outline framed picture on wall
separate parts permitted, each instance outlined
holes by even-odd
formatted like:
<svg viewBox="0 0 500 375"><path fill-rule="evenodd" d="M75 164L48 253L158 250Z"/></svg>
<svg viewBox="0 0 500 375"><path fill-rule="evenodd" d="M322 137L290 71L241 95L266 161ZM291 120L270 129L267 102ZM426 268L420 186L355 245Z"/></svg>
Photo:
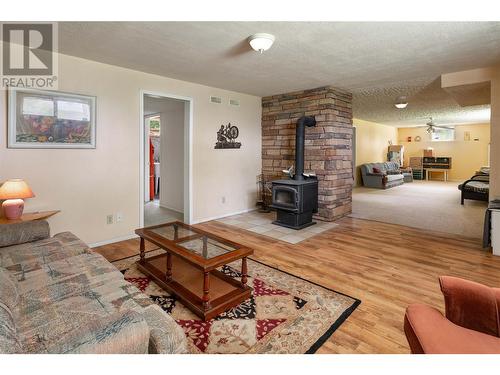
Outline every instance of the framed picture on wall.
<svg viewBox="0 0 500 375"><path fill-rule="evenodd" d="M96 129L95 116L96 98L92 96L81 95L48 90L22 89L9 90L8 99L8 148L87 148L92 149L96 147Z"/></svg>

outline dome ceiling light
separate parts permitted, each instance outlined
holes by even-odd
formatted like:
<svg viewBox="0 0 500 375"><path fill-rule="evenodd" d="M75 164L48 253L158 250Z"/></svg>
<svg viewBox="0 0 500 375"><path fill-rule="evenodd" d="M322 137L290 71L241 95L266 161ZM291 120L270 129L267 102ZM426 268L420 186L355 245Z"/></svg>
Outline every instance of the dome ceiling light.
<svg viewBox="0 0 500 375"><path fill-rule="evenodd" d="M401 96L397 98L395 104L394 102L395 107L399 109L403 109L407 107L408 103L407 98L406 96Z"/></svg>
<svg viewBox="0 0 500 375"><path fill-rule="evenodd" d="M273 44L275 40L275 39L274 35L265 33L257 33L252 35L247 39L250 45L254 50L259 52L262 54L263 52L268 50Z"/></svg>

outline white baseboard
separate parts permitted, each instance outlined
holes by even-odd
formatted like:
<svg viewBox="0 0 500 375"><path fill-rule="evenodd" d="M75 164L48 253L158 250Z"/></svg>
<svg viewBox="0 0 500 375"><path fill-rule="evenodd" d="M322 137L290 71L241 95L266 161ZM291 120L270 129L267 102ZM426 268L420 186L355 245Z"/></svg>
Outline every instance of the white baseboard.
<svg viewBox="0 0 500 375"><path fill-rule="evenodd" d="M139 237L135 234L131 234L125 236L113 238L111 239L89 244L89 248L93 248L110 244L131 239ZM250 208L252 209L247 209L226 214L202 219L194 221L193 224L196 224L209 221L220 219L231 216L249 212L257 210L259 208Z"/></svg>
<svg viewBox="0 0 500 375"><path fill-rule="evenodd" d="M227 217L240 214L251 212L256 210L259 208L250 208L252 209L247 209L230 213L229 214L225 214L218 216L211 217L205 218L198 220L196 220L192 223L195 224L202 223L204 222L221 219Z"/></svg>
<svg viewBox="0 0 500 375"><path fill-rule="evenodd" d="M180 214L184 214L184 212L176 208L171 207L166 205L162 205L160 202L159 206L163 208L165 208Z"/></svg>
<svg viewBox="0 0 500 375"><path fill-rule="evenodd" d="M87 245L91 248L93 248L110 244L135 238L137 238L139 237L135 234L131 234L129 235L128 235L111 239L98 242Z"/></svg>

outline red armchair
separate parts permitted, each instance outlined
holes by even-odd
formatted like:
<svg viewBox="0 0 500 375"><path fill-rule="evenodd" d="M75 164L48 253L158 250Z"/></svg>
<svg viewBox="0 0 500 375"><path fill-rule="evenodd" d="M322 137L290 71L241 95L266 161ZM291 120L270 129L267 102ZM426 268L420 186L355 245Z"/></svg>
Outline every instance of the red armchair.
<svg viewBox="0 0 500 375"><path fill-rule="evenodd" d="M469 354L491 353L500 354L500 289L488 287L474 282L452 277L443 276L439 278L442 292L444 296L446 316L442 315L437 309L422 304L412 304L407 308L404 321L404 329L412 354Z"/></svg>

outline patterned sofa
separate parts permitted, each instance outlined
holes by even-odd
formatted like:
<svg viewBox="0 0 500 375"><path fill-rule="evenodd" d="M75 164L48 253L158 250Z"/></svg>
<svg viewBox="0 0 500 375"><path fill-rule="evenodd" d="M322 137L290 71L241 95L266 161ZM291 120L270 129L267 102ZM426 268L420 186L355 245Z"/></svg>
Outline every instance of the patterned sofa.
<svg viewBox="0 0 500 375"><path fill-rule="evenodd" d="M386 162L382 163L367 163L360 166L363 185L366 187L387 189L404 183L404 176L400 169L398 162Z"/></svg>
<svg viewBox="0 0 500 375"><path fill-rule="evenodd" d="M100 255L91 251L88 246L70 232L60 233L50 238L48 222L36 221L16 224L0 225L0 353L187 353L187 342L182 328L167 314L134 286L124 280L122 273Z"/></svg>

